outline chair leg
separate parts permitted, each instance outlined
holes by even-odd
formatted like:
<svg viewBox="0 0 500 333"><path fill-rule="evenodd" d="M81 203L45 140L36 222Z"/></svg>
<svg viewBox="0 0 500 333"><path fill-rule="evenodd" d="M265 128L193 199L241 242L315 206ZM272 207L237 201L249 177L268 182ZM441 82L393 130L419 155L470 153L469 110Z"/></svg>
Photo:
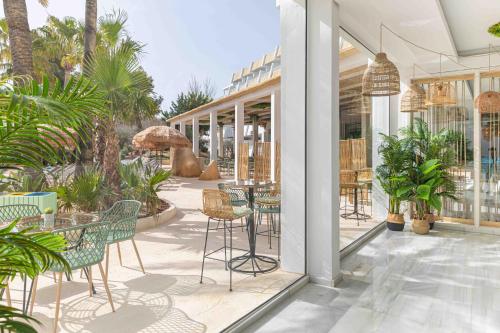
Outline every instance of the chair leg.
<svg viewBox="0 0 500 333"><path fill-rule="evenodd" d="M116 244L117 245L117 249L119 260L120 266L123 266L122 262L122 258L121 254L120 245L118 241Z"/></svg>
<svg viewBox="0 0 500 333"><path fill-rule="evenodd" d="M240 220L240 222L242 233L244 231L243 224L244 226L243 219L242 217Z"/></svg>
<svg viewBox="0 0 500 333"><path fill-rule="evenodd" d="M53 272L53 277L54 283L57 283L57 279L56 274L57 273ZM82 274L83 271L81 271L81 277L80 275L81 279L83 277Z"/></svg>
<svg viewBox="0 0 500 333"><path fill-rule="evenodd" d="M88 268L87 266L88 274L87 273L88 280L88 284L89 296L92 297L93 295L93 290L92 285L93 281L92 276L92 268L90 265Z"/></svg>
<svg viewBox="0 0 500 333"><path fill-rule="evenodd" d="M107 276L105 276L103 266L102 268L102 263L98 263L99 269L103 282L109 302L111 306L113 312L115 312L114 304L112 298L109 288L107 278Z"/></svg>
<svg viewBox="0 0 500 333"><path fill-rule="evenodd" d="M33 312L34 305L36 296L38 279L38 275L33 279L32 292L29 309L29 315L31 316Z"/></svg>
<svg viewBox="0 0 500 333"><path fill-rule="evenodd" d="M131 240L137 257L140 267L143 273L144 275L145 273L145 271L143 266L142 261L140 257L139 252L134 239L132 238Z"/></svg>
<svg viewBox="0 0 500 333"><path fill-rule="evenodd" d="M55 313L54 324L53 333L56 333L57 331L59 318L60 304L61 293L63 276L63 272L58 272L57 275L57 279L56 298L56 304Z"/></svg>
<svg viewBox="0 0 500 333"><path fill-rule="evenodd" d="M206 254L207 242L208 238L209 228L210 218L208 218L207 226L206 230L206 234L204 248L202 263L202 266L200 278L200 284L202 283L204 267L205 260Z"/></svg>
<svg viewBox="0 0 500 333"><path fill-rule="evenodd" d="M231 225L231 228L229 229L230 237L230 260L232 260L232 221L230 221ZM232 291L232 270L233 269L229 268L230 274L230 289L228 290ZM228 265L229 267L229 264Z"/></svg>
<svg viewBox="0 0 500 333"><path fill-rule="evenodd" d="M227 257L227 240L226 242L227 236L227 231L226 220L223 221L224 235L224 256L225 270L228 270Z"/></svg>
<svg viewBox="0 0 500 333"><path fill-rule="evenodd" d="M106 278L110 277L108 275L109 259L109 244L106 244L106 250L105 267L105 272Z"/></svg>
<svg viewBox="0 0 500 333"><path fill-rule="evenodd" d="M267 212L266 216L268 232L268 237L269 249L272 249L272 244L271 227L272 229L270 218L270 214L268 213Z"/></svg>

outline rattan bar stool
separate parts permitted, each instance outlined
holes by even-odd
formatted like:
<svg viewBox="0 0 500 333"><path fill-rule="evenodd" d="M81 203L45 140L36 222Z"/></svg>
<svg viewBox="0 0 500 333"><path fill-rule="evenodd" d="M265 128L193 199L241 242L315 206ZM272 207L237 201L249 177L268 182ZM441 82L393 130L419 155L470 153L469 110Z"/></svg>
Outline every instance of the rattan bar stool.
<svg viewBox="0 0 500 333"><path fill-rule="evenodd" d="M218 185L218 189L223 191L229 194L231 201L231 205L234 207L247 207L248 205L248 201L247 196L245 192L242 188L239 188L228 186L224 183L219 183ZM243 232L243 218L241 218L241 226Z"/></svg>
<svg viewBox="0 0 500 333"><path fill-rule="evenodd" d="M232 243L232 221L242 218L245 218L254 213L249 207L236 207L232 206L231 199L228 193L224 191L213 189L203 189L203 214L209 217L208 218L202 263L200 279L200 283L203 283L203 276L205 259L210 259L224 262L226 271L228 268L228 264L232 257L232 252L233 248ZM210 231L219 230L219 227L210 228L210 222L213 221L222 222L224 231L224 245L217 249L207 253L207 249L208 235ZM210 255L223 250L224 252L224 260L210 256ZM227 231L229 231L229 261L227 257ZM232 291L232 271L230 268L230 286L229 290ZM237 250L248 251L244 249L239 249Z"/></svg>

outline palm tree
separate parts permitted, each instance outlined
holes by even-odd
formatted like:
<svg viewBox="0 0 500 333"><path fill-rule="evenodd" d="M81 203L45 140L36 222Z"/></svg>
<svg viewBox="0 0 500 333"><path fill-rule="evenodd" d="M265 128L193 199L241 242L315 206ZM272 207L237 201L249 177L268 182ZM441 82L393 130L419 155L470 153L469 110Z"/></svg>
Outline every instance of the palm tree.
<svg viewBox="0 0 500 333"><path fill-rule="evenodd" d="M29 26L26 4L25 0L9 0L7 1L3 1L4 11L9 29L9 38L12 55L13 65L13 75L33 75L32 42L31 34ZM48 0L38 0L45 8L48 4Z"/></svg>
<svg viewBox="0 0 500 333"><path fill-rule="evenodd" d="M85 23L84 46L84 61L83 65L90 60L96 48L97 28L97 0L86 0L85 15Z"/></svg>
<svg viewBox="0 0 500 333"><path fill-rule="evenodd" d="M126 103L127 109L124 110L122 118L125 122L136 126L138 130L143 130L142 120L151 119L160 112L160 107L162 99L154 93L153 79L147 75L145 71L141 70L140 74L144 76L145 85L139 89L132 89L128 95L128 99Z"/></svg>
<svg viewBox="0 0 500 333"><path fill-rule="evenodd" d="M89 66L89 76L104 94L106 101L106 105L110 112L108 116L101 119L105 128L105 153L102 165L109 184L112 189L116 194L120 194L120 177L118 169L119 163L119 142L116 129L116 125L119 120L123 120L124 116L123 110L130 110L129 99L130 92L147 90L149 82L138 62L138 55L143 47L128 39L114 48L97 50Z"/></svg>
<svg viewBox="0 0 500 333"><path fill-rule="evenodd" d="M35 60L35 73L39 77L46 75L53 75L52 79L56 78L66 83L69 79L76 68L81 63L83 56L83 27L75 18L67 17L60 19L50 15L46 25L38 29L33 32L33 57Z"/></svg>

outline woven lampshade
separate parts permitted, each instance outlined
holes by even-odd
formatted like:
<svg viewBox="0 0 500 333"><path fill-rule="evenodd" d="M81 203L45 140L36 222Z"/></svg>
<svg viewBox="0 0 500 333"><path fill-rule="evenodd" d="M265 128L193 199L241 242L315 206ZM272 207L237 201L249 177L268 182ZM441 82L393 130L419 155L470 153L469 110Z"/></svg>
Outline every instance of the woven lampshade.
<svg viewBox="0 0 500 333"><path fill-rule="evenodd" d="M487 91L482 93L476 98L475 102L475 106L481 114L486 113L500 113L500 93L493 91Z"/></svg>
<svg viewBox="0 0 500 333"><path fill-rule="evenodd" d="M456 104L456 91L454 85L450 82L443 81L439 81L430 84L429 89L429 94L427 102L426 100L426 105L430 106L435 105L452 105Z"/></svg>
<svg viewBox="0 0 500 333"><path fill-rule="evenodd" d="M397 67L390 61L388 59L386 54L381 52L376 55L374 62L371 63L365 71L362 80L362 94L365 96L388 96L400 94L400 76Z"/></svg>
<svg viewBox="0 0 500 333"><path fill-rule="evenodd" d="M401 112L422 112L427 111L426 100L426 92L422 87L418 85L413 83L410 87L403 95L401 101Z"/></svg>

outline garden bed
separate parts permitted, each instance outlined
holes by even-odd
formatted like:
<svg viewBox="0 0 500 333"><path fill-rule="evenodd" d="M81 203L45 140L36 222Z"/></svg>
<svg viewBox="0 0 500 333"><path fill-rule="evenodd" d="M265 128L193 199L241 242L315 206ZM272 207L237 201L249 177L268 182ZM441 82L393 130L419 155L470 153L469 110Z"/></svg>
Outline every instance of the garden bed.
<svg viewBox="0 0 500 333"><path fill-rule="evenodd" d="M153 215L147 216L139 217L136 227L136 231L141 232L158 226L162 224L166 223L174 217L176 216L176 207L172 203L165 200L161 200L162 202L158 210L158 214L155 216L151 216Z"/></svg>

